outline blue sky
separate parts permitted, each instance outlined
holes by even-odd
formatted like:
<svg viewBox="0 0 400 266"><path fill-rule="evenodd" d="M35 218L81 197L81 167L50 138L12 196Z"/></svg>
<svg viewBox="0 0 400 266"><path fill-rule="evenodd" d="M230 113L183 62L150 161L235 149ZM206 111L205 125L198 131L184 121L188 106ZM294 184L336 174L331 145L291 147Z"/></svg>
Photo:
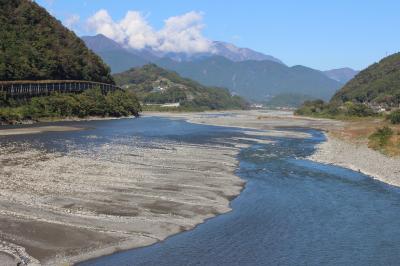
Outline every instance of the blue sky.
<svg viewBox="0 0 400 266"><path fill-rule="evenodd" d="M69 26L79 35L94 34L100 30L100 26L90 26L87 20L101 10L105 11L116 25L125 17L128 11L140 12L141 18L154 33L145 33L146 42L156 35L170 36L169 47L179 44L184 45L185 41L173 42L178 30L188 25L180 25L185 21L190 24L189 39L195 36L196 40L219 40L233 43L238 46L250 48L277 57L289 65L299 64L323 70L347 66L357 69L364 68L385 56L400 50L400 1L390 0L332 0L328 1L316 0L283 0L277 1L255 0L146 0L38 0L36 2L45 7L55 16ZM192 15L177 21L165 31L165 20L172 17L181 16L188 13ZM133 35L132 40L133 45L140 45ZM189 49L202 49L200 45ZM136 35L137 29L133 29Z"/></svg>

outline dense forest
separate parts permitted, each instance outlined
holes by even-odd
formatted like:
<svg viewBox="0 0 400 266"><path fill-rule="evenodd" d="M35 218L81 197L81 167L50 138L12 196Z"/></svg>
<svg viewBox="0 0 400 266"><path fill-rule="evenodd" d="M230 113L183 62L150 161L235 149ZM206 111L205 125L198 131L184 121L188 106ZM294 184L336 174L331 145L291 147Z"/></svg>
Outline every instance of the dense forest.
<svg viewBox="0 0 400 266"><path fill-rule="evenodd" d="M376 116L377 114L373 109L366 105L362 103L353 102L349 101L343 104L339 104L335 102L331 102L327 103L322 100L311 100L303 103L295 112L295 114L299 115L319 117L330 118L335 118L344 119L358 117L365 117Z"/></svg>
<svg viewBox="0 0 400 266"><path fill-rule="evenodd" d="M159 67L153 64L149 64L139 68L133 68L125 72L119 74L115 74L114 78L117 84L121 86L126 90L134 92L143 103L148 105L155 104L180 103L179 109L187 111L196 110L239 109L245 109L249 106L245 100L238 96L232 96L227 89L204 86L190 79L183 78L176 73Z"/></svg>
<svg viewBox="0 0 400 266"><path fill-rule="evenodd" d="M331 101L332 102L336 102L343 103L349 101L374 104L380 104L391 107L398 107L400 103L400 52L387 57L363 70L350 81L340 90L335 94Z"/></svg>
<svg viewBox="0 0 400 266"><path fill-rule="evenodd" d="M101 58L96 55L85 46L84 42L71 31L66 28L43 8L31 1L27 0L0 0L0 80L34 80L57 79L83 80L110 83L114 83L109 68L103 63Z"/></svg>
<svg viewBox="0 0 400 266"><path fill-rule="evenodd" d="M119 90L103 93L100 88L86 90L86 91L80 94L68 94L56 93L48 96L36 97L29 99L16 99L0 97L0 124L11 124L23 122L27 120L34 121L39 121L45 119L72 117L79 117L98 116L105 117L138 116L141 110L141 106L136 96L130 92Z"/></svg>

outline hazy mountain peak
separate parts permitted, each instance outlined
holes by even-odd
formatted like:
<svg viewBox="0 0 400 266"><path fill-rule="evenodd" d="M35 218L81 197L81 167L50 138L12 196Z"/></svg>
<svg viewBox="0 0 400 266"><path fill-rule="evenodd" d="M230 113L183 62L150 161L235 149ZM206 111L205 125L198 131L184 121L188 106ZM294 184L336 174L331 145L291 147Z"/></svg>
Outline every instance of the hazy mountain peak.
<svg viewBox="0 0 400 266"><path fill-rule="evenodd" d="M258 61L262 61L267 60L283 64L283 62L276 58L272 56L268 55L252 50L248 48L242 48L238 47L233 44L225 42L219 41L214 41L212 45L212 52L213 54L225 57L235 62L251 60Z"/></svg>
<svg viewBox="0 0 400 266"><path fill-rule="evenodd" d="M125 49L120 44L102 34L98 34L94 36L82 36L81 38L89 48L96 52L112 51L116 50L120 50Z"/></svg>
<svg viewBox="0 0 400 266"><path fill-rule="evenodd" d="M345 68L340 68L324 71L323 72L324 74L330 78L340 82L344 84L346 83L359 73L359 71L353 69L348 67L343 67Z"/></svg>

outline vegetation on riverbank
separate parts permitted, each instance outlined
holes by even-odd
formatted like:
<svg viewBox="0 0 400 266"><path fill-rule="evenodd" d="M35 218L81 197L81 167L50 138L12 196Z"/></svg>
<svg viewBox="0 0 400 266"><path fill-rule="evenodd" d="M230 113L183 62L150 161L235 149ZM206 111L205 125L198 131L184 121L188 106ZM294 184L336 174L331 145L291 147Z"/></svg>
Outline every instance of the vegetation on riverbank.
<svg viewBox="0 0 400 266"><path fill-rule="evenodd" d="M335 102L326 103L320 100L306 102L298 109L295 112L296 115L300 115L321 118L325 118L341 120L347 122L346 128L333 134L342 139L350 140L352 142L361 143L386 155L392 156L396 156L400 155L400 127L396 124L400 124L400 110L393 111L387 115L378 113L366 105L361 103L347 102L343 104L339 104Z"/></svg>
<svg viewBox="0 0 400 266"><path fill-rule="evenodd" d="M114 75L117 84L127 90L135 93L144 104L146 110L157 111L196 111L215 110L238 109L247 109L249 105L242 97L231 95L227 89L204 86L192 80L183 78L176 73L159 67L153 64L149 64L139 68L134 68L122 73ZM163 104L170 104L172 103L179 104L179 107L162 107Z"/></svg>
<svg viewBox="0 0 400 266"><path fill-rule="evenodd" d="M107 117L138 116L142 109L137 97L133 93L119 90L103 94L100 89L90 89L80 94L64 94L56 93L49 96L37 97L24 100L16 100L4 97L0 97L0 123L7 124L19 123L25 121L38 121L44 119L55 118L78 117L82 118L92 116Z"/></svg>
<svg viewBox="0 0 400 266"><path fill-rule="evenodd" d="M400 155L400 128L396 125L400 124L400 53L397 53L382 59L379 63L375 63L359 73L334 95L331 100L327 103L320 100L306 102L295 111L297 115L345 120L352 122L341 133L345 135L350 135L352 140L360 140L367 143L369 147L388 155Z"/></svg>
<svg viewBox="0 0 400 266"><path fill-rule="evenodd" d="M400 110L396 110L392 112L388 115L388 121L389 119L392 124L400 124Z"/></svg>
<svg viewBox="0 0 400 266"><path fill-rule="evenodd" d="M295 111L296 115L310 116L314 117L347 120L354 118L367 117L374 117L379 115L375 111L366 105L361 103L347 102L341 105L331 102L327 103L321 100L315 100L313 101L307 101Z"/></svg>
<svg viewBox="0 0 400 266"><path fill-rule="evenodd" d="M391 127L387 126L382 126L384 127L377 128L375 132L371 134L368 138L369 139L368 146L371 148L382 152L388 154L392 153L400 148L399 136L400 132L395 133L395 132Z"/></svg>
<svg viewBox="0 0 400 266"><path fill-rule="evenodd" d="M330 131L331 135L339 139L358 145L366 145L368 147L388 156L400 156L400 124L392 124L389 120L382 116L380 117L370 117L356 118L345 120L344 127Z"/></svg>

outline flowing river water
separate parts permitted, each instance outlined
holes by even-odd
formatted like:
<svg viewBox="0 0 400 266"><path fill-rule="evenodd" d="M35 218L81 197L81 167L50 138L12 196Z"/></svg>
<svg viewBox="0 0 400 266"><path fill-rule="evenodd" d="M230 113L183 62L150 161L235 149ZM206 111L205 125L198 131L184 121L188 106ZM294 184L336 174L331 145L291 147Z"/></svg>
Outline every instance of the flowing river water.
<svg viewBox="0 0 400 266"><path fill-rule="evenodd" d="M151 246L121 252L80 263L80 266L131 265L309 265L400 265L400 190L372 179L360 173L338 167L320 164L303 159L314 152L316 144L325 140L323 134L317 130L305 129L291 129L309 133L311 137L305 139L273 137L260 137L274 141L266 144L254 144L247 148L243 148L238 157L240 163L236 173L247 182L246 187L238 197L231 202L232 211L208 220L194 229L170 237L163 241ZM185 142L206 143L215 143L226 137L240 135L241 129L191 124L185 121L152 117L139 119L134 123L130 120L101 121L86 123L97 129L92 132L57 133L59 139L51 144L53 148L65 138L79 138L79 134L97 134L96 141L103 141L111 136L129 134L137 135L150 139L154 138ZM42 134L43 143L49 143L48 136L55 134ZM41 139L32 135L24 138Z"/></svg>
<svg viewBox="0 0 400 266"><path fill-rule="evenodd" d="M268 144L256 144L242 150L239 156L240 164L236 174L247 181L245 189L231 204L233 211L208 220L194 229L171 237L164 241L151 246L122 252L81 263L80 266L127 265L358 265L400 265L400 193L398 189L374 180L360 173L338 167L319 164L303 159L313 153L316 145L325 139L320 131L305 129L301 131L310 133L312 137L307 139L297 139L270 137L275 142ZM222 128L196 125L196 129L203 128L197 136L190 130L186 133L168 134L163 137L171 137L190 142L195 141L213 142ZM226 129L223 134L237 134L237 129ZM189 128L194 125L180 121L182 128Z"/></svg>

